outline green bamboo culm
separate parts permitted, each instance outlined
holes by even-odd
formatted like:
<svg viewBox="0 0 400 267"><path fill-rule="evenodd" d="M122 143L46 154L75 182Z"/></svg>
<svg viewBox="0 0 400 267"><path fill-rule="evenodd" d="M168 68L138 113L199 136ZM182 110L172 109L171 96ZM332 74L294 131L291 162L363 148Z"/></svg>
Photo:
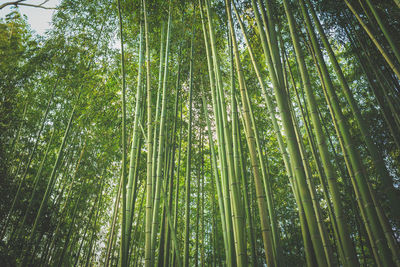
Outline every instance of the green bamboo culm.
<svg viewBox="0 0 400 267"><path fill-rule="evenodd" d="M134 211L133 205L135 188L132 187L137 184L134 180L135 176L135 168L136 156L138 152L138 145L140 136L139 129L139 122L141 118L140 114L142 113L141 109L142 107L142 75L143 53L143 24L141 19L140 28L139 55L138 72L136 91L135 115L134 118L131 149L130 154L129 169L127 185L127 196L126 219L126 224L127 228L125 232L126 237L125 238L125 249L126 249L125 253L128 255L129 251L129 247L131 236L132 222L132 218ZM130 263L126 262L127 266Z"/></svg>
<svg viewBox="0 0 400 267"><path fill-rule="evenodd" d="M158 215L160 203L161 188L163 181L162 182L163 173L162 175L163 168L164 158L164 149L166 136L165 132L166 116L167 90L168 67L169 53L170 30L171 28L171 9L172 5L170 0L169 5L169 12L168 21L166 42L165 53L164 73L162 88L162 94L161 111L159 133L158 135L159 139L159 144L157 160L156 176L155 197L154 195L152 230L152 238L151 242L152 250L152 261L156 260L155 259L156 240L157 230L159 227L159 217ZM165 198L164 202L168 200Z"/></svg>
<svg viewBox="0 0 400 267"><path fill-rule="evenodd" d="M121 58L121 73L122 87L121 91L122 105L122 136L121 134L122 142L122 155L121 170L122 198L122 216L121 220L122 222L121 229L121 233L120 258L119 260L122 267L127 266L127 245L126 240L127 236L126 231L126 221L127 213L126 215L127 203L127 193L126 182L127 184L126 175L126 167L125 169L126 161L126 95L125 97L126 91L125 66L123 30L122 12L121 7L120 0L117 0L120 36Z"/></svg>
<svg viewBox="0 0 400 267"><path fill-rule="evenodd" d="M191 41L190 46L190 54L189 61L190 59L189 68L189 100L188 107L189 113L188 124L187 147L186 155L187 157L186 167L185 186L185 224L184 245L183 266L187 267L190 266L189 260L189 249L190 243L189 245L190 236L189 238L190 230L190 198L191 174L192 138L192 108L193 94L192 96L193 88L193 63L194 41L194 37L195 35L194 30L195 14L193 14L192 25Z"/></svg>
<svg viewBox="0 0 400 267"><path fill-rule="evenodd" d="M170 212L172 212L174 183L174 180L177 180L177 185L179 180L178 178L174 179L175 170L176 138L176 134L178 126L178 117L181 83L181 53L182 49L180 45L179 49L178 62L178 67L176 80L175 91L174 116L172 131L171 142L170 142L172 146L171 151L171 155L168 161L169 169L168 174L169 180L170 178L168 197L168 205L170 208ZM163 265L165 266L169 265L171 245L170 247L171 239L171 231L167 228L166 238L164 246L165 246L164 253L164 258ZM175 219L173 216L174 220L174 229L175 227Z"/></svg>
<svg viewBox="0 0 400 267"><path fill-rule="evenodd" d="M151 233L152 211L152 172L152 153L153 149L152 134L153 125L152 118L152 96L151 83L150 60L150 55L149 30L147 17L146 0L143 0L143 6L145 38L146 64L146 79L147 101L147 146L147 157L146 188L146 200L145 233L145 246L144 259L146 267L151 267Z"/></svg>
<svg viewBox="0 0 400 267"><path fill-rule="evenodd" d="M153 126L154 127L153 132L153 139L152 162L154 163L157 159L157 155L158 148L157 144L159 139L157 139L159 131L158 131L160 111L160 104L162 92L163 76L165 59L165 41L166 43L165 36L166 26L165 21L162 21L161 28L161 36L160 43L161 41L160 49L159 68L158 75L159 73L158 80L158 87L156 101L155 116ZM152 171L153 201L154 203L154 195L156 184L156 175L157 163L152 165Z"/></svg>

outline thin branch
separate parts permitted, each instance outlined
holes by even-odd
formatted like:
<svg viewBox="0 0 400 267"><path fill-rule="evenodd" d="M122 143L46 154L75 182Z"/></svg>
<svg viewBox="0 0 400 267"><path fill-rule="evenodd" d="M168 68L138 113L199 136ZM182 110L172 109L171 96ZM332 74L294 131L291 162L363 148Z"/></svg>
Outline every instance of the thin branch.
<svg viewBox="0 0 400 267"><path fill-rule="evenodd" d="M27 0L18 0L16 1L11 2L7 2L5 3L0 5L0 10L7 6L13 5L17 7L18 6L25 6L39 8L51 10L52 9L56 9L58 8L52 7L50 7L42 6L50 0L46 0L42 2L42 3L38 5L26 3L22 3Z"/></svg>

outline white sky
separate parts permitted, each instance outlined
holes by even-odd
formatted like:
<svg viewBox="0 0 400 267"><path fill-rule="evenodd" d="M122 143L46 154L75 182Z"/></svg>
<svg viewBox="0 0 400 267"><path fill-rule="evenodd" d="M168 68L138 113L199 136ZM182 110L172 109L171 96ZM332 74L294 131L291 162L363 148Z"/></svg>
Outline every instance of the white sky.
<svg viewBox="0 0 400 267"><path fill-rule="evenodd" d="M28 22L31 26L32 30L36 31L38 34L43 35L46 30L50 29L50 24L52 16L55 10L49 9L44 9L40 8L23 6L18 6L20 13L27 16ZM8 6L0 10L0 18L5 18L6 15L11 12L12 9L14 9L14 6ZM61 0L50 0L44 5L47 7L55 7L59 4ZM27 0L26 3L33 4L40 4L45 0ZM0 0L0 5L6 2L10 2L13 0Z"/></svg>

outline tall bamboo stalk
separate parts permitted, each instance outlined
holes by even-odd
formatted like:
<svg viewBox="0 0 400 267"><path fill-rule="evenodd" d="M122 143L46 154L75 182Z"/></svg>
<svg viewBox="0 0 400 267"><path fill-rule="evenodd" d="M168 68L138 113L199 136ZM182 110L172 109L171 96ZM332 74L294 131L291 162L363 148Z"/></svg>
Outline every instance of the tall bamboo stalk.
<svg viewBox="0 0 400 267"><path fill-rule="evenodd" d="M138 149L138 145L140 137L139 128L139 121L141 120L142 96L142 88L141 84L142 80L142 74L143 52L143 25L141 21L140 26L139 56L138 69L138 73L136 91L136 99L134 120L132 138L131 137L132 142L130 154L129 170L127 186L127 201L126 214L126 224L127 228L125 232L126 237L125 238L125 252L128 256L129 252L129 248L132 225L132 217L134 212L133 201L135 190L135 188L133 189L135 174L136 170L135 169L136 156ZM128 258L126 258L126 264L128 264Z"/></svg>
<svg viewBox="0 0 400 267"><path fill-rule="evenodd" d="M152 211L152 169L153 161L152 163L153 142L151 138L153 125L152 118L152 99L151 80L150 63L149 32L148 25L146 4L146 0L143 0L143 5L144 23L145 29L146 63L146 76L147 98L147 160L146 190L146 208L145 231L145 267L151 267L151 233Z"/></svg>
<svg viewBox="0 0 400 267"><path fill-rule="evenodd" d="M165 141L166 137L165 130L166 117L167 89L168 69L170 33L171 25L171 16L172 18L171 9L172 5L170 0L169 5L169 11L167 31L165 52L164 73L162 88L162 96L161 111L159 132L158 136L159 140L158 154L157 159L156 180L156 184L154 196L153 211L152 230L152 239L151 243L152 251L152 261L156 260L155 259L156 240L157 230L159 227L159 216L158 216L160 201L160 192L162 183L164 159ZM163 200L167 202L167 199Z"/></svg>
<svg viewBox="0 0 400 267"><path fill-rule="evenodd" d="M126 240L127 236L126 231L126 217L127 201L126 182L127 184L126 175L126 167L125 169L126 161L126 98L125 94L126 90L126 81L124 49L123 40L123 29L122 12L121 7L120 0L117 0L118 8L119 25L120 35L121 57L122 90L122 95L121 93L122 101L122 136L121 134L122 142L122 152L121 173L122 195L122 223L121 228L120 263L122 267L127 266L127 259Z"/></svg>
<svg viewBox="0 0 400 267"><path fill-rule="evenodd" d="M188 267L189 265L189 256L190 252L189 249L189 245L190 236L189 238L190 230L190 197L191 175L191 161L192 133L192 119L193 83L193 63L194 41L194 31L195 13L193 13L192 28L191 39L190 52L189 75L189 104L188 108L189 112L188 126L187 153L186 171L185 184L185 224L184 247L184 257L183 266Z"/></svg>

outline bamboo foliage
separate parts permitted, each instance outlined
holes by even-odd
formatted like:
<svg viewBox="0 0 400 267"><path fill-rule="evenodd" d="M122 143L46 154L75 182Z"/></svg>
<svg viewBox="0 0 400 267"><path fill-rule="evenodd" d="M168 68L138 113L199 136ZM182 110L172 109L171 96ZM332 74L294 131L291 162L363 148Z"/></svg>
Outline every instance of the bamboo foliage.
<svg viewBox="0 0 400 267"><path fill-rule="evenodd" d="M391 7L398 1L348 0L333 5L327 1L255 0L247 1L217 0L179 1L86 1L62 1L55 11L51 30L42 37L30 34L29 23L15 10L0 22L1 79L0 162L2 202L0 206L1 266L330 266L400 266L398 187L399 167L400 97L398 32L399 14ZM20 2L11 5L26 5Z"/></svg>

